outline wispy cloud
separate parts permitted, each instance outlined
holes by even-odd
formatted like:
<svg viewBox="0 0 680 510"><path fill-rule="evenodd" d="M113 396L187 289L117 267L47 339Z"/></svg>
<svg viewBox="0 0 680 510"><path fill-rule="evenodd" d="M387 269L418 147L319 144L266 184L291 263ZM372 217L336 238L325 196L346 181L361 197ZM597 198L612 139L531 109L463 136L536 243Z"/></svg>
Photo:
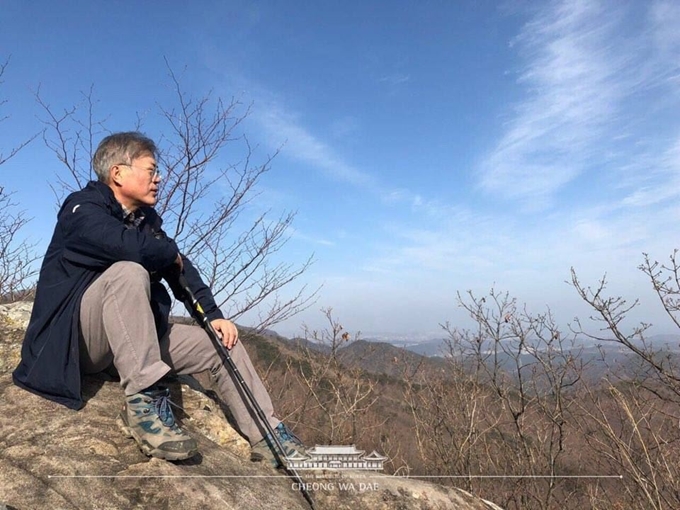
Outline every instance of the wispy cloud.
<svg viewBox="0 0 680 510"><path fill-rule="evenodd" d="M311 236L303 233L299 230L291 226L287 228L291 238L308 243L324 246L335 246L336 243L327 239Z"/></svg>
<svg viewBox="0 0 680 510"><path fill-rule="evenodd" d="M680 135L672 146L661 152L642 159L648 163L636 164L638 172L634 181L639 186L625 197L621 202L623 206L630 206L637 207L654 205L680 197Z"/></svg>
<svg viewBox="0 0 680 510"><path fill-rule="evenodd" d="M633 116L638 92L657 85L669 69L668 58L659 54L659 47L668 48L677 44L677 24L668 26L667 18L677 16L676 9L667 2L659 2L652 7L648 24L631 37L624 38L619 35L632 14L618 4L583 0L568 0L553 3L526 25L513 43L526 62L520 73L518 84L526 89L526 99L517 106L507 125L506 131L482 165L480 182L482 189L506 198L536 201L545 206L554 194L586 170L606 161L611 141L625 131Z"/></svg>
<svg viewBox="0 0 680 510"><path fill-rule="evenodd" d="M677 53L680 49L680 31L677 30L680 23L680 4L673 0L667 0L665 1L658 1L653 4L650 10L649 22L651 26L655 43L658 50L677 56Z"/></svg>
<svg viewBox="0 0 680 510"><path fill-rule="evenodd" d="M388 206L400 206L408 208L409 211L414 214L430 223L442 223L447 224L455 220L460 220L463 216L467 218L470 214L469 210L464 206L459 204L446 203L438 199L427 197L419 193L404 189L387 189L385 188L381 190L379 198L382 204Z"/></svg>
<svg viewBox="0 0 680 510"><path fill-rule="evenodd" d="M336 180L345 182L358 187L375 187L375 182L372 176L354 167L337 154L332 147L317 137L297 120L296 116L277 104L270 102L260 107L254 112L253 117L265 131L266 137L274 143L284 144L287 155L309 164L322 171L328 176Z"/></svg>
<svg viewBox="0 0 680 510"><path fill-rule="evenodd" d="M388 75L382 76L379 80L379 82L386 83L392 86L397 86L409 82L411 78L409 75L398 73L395 74Z"/></svg>
<svg viewBox="0 0 680 510"><path fill-rule="evenodd" d="M446 220L457 216L461 210L458 206L453 206L406 189L397 189L370 173L361 170L347 163L330 144L322 140L299 122L295 114L287 111L280 105L270 101L265 108L261 108L254 115L255 119L265 131L269 139L280 141L274 143L285 143L284 148L287 155L297 159L321 171L331 179L348 183L362 191L377 198L382 205L387 206L405 205L411 212L424 216L430 220Z"/></svg>
<svg viewBox="0 0 680 510"><path fill-rule="evenodd" d="M415 206L414 217L426 220L417 222L415 226L408 226L402 223L389 223L382 226L392 239L389 244L378 248L379 255L367 262L363 269L373 272L388 273L399 279L407 278L411 275L431 274L440 277L450 277L454 275L459 279L467 280L468 276L487 271L498 262L499 248L512 242L504 230L506 225L494 218L456 206L447 206L433 202L425 205L421 208Z"/></svg>

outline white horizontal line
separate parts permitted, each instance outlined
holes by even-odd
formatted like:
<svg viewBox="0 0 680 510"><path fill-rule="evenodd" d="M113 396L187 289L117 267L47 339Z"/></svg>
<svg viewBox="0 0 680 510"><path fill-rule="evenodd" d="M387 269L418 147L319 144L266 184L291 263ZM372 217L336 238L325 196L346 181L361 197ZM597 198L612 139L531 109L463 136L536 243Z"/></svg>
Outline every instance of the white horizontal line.
<svg viewBox="0 0 680 510"><path fill-rule="evenodd" d="M577 479L581 478L588 479L600 478L623 479L623 475L440 475L432 475L412 476L406 475L401 478L528 478L551 479Z"/></svg>
<svg viewBox="0 0 680 510"><path fill-rule="evenodd" d="M373 475L361 473L363 478L375 477L386 478L402 478L406 479L429 478L445 478L452 479L487 478L491 479L508 478L514 479L523 478L546 479L623 479L623 475L411 475L401 476L374 474ZM232 478L289 478L289 475L48 475L48 478L219 478L223 478L227 479Z"/></svg>
<svg viewBox="0 0 680 510"><path fill-rule="evenodd" d="M48 478L288 478L288 475L48 475Z"/></svg>

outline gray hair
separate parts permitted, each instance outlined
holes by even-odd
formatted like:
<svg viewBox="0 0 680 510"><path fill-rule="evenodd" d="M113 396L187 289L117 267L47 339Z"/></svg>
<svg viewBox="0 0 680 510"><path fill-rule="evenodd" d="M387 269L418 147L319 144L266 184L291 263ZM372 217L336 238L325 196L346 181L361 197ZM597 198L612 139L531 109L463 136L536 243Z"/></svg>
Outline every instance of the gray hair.
<svg viewBox="0 0 680 510"><path fill-rule="evenodd" d="M92 165L99 181L103 182L108 184L110 177L109 173L111 167L117 164L131 164L134 159L149 154L156 156L158 151L154 142L149 138L139 132L121 132L111 134L102 140L96 150L92 160Z"/></svg>

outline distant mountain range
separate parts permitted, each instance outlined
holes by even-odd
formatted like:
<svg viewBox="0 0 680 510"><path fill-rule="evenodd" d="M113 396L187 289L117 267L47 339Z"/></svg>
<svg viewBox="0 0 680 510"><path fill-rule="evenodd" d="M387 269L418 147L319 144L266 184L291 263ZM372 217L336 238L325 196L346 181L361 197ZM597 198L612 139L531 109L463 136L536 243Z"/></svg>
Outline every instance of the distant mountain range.
<svg viewBox="0 0 680 510"><path fill-rule="evenodd" d="M405 373L412 374L417 371L422 374L428 374L432 370L439 371L446 367L446 354L448 350L444 339L411 342L406 340L396 340L389 342L368 339L355 341L341 347L338 351L338 357L343 364L349 367L357 367L369 373L385 375L394 378L402 378ZM572 346L565 345L565 355L579 359L583 364L586 375L594 380L609 372L615 367L621 371L620 375L635 373L638 366L638 361L635 355L628 349L614 341L595 341L585 340L580 344ZM655 335L647 339L649 345L656 349L680 354L680 335ZM299 347L308 348L326 354L330 352L329 346L298 338L290 340L270 331L263 335L271 339L281 340ZM511 372L516 371L516 362L510 354L500 353L497 361L501 367ZM518 361L527 371L537 361L531 354L523 353Z"/></svg>
<svg viewBox="0 0 680 510"><path fill-rule="evenodd" d="M442 357L430 357L384 342L373 342L365 340L357 340L340 350L339 357L342 363L347 366L358 367L370 373L378 373L401 379L406 374L411 375L423 368L427 368L427 374L431 370L441 370L448 364Z"/></svg>
<svg viewBox="0 0 680 510"><path fill-rule="evenodd" d="M419 342L415 342L406 340L396 340L386 342L397 347L408 350L412 352L426 356L444 356L448 351L445 339L436 339ZM647 338L648 345L658 349L667 349L672 352L676 351L680 352L680 335L666 334L654 335ZM585 340L578 346L583 348L586 353L597 349L597 345L601 345L605 351L627 350L615 341L604 341L598 342L591 340ZM375 341L368 338L369 342ZM638 341L637 345L642 345Z"/></svg>
<svg viewBox="0 0 680 510"><path fill-rule="evenodd" d="M390 341L389 343L397 347L425 356L432 357L434 356L443 357L447 350L446 346L445 339L436 339L432 340L428 340L420 342L416 342L405 340L398 340Z"/></svg>

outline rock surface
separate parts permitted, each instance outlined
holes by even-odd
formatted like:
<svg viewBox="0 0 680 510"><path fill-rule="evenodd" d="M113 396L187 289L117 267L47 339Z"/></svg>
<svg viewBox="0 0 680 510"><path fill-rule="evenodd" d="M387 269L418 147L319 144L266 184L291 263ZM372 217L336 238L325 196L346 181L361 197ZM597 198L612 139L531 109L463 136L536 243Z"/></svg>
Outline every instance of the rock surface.
<svg viewBox="0 0 680 510"><path fill-rule="evenodd" d="M13 359L0 369L0 508L23 510L40 508L63 509L273 509L310 509L291 479L282 472L249 461L249 446L228 424L215 401L191 387L196 385L195 381L182 379L171 383L172 399L185 410L178 413L186 430L197 439L201 453L193 459L174 463L146 457L131 439L127 439L118 428L115 419L122 400L122 391L117 382L93 378L84 379L85 408L74 411L13 386L9 373L16 363ZM500 508L458 489L449 488L422 481L366 472L303 472L303 477L318 509L438 509L487 510ZM4 320L0 329L0 344L12 353L23 336L15 325ZM5 341L14 334L14 341Z"/></svg>
<svg viewBox="0 0 680 510"><path fill-rule="evenodd" d="M27 328L32 310L33 302L22 301L1 305L0 306L0 316L5 323L11 327L24 330Z"/></svg>
<svg viewBox="0 0 680 510"><path fill-rule="evenodd" d="M28 302L19 302L10 304L0 305L0 374L12 371L18 364L20 360L21 343L29 320L32 308L32 303Z"/></svg>

